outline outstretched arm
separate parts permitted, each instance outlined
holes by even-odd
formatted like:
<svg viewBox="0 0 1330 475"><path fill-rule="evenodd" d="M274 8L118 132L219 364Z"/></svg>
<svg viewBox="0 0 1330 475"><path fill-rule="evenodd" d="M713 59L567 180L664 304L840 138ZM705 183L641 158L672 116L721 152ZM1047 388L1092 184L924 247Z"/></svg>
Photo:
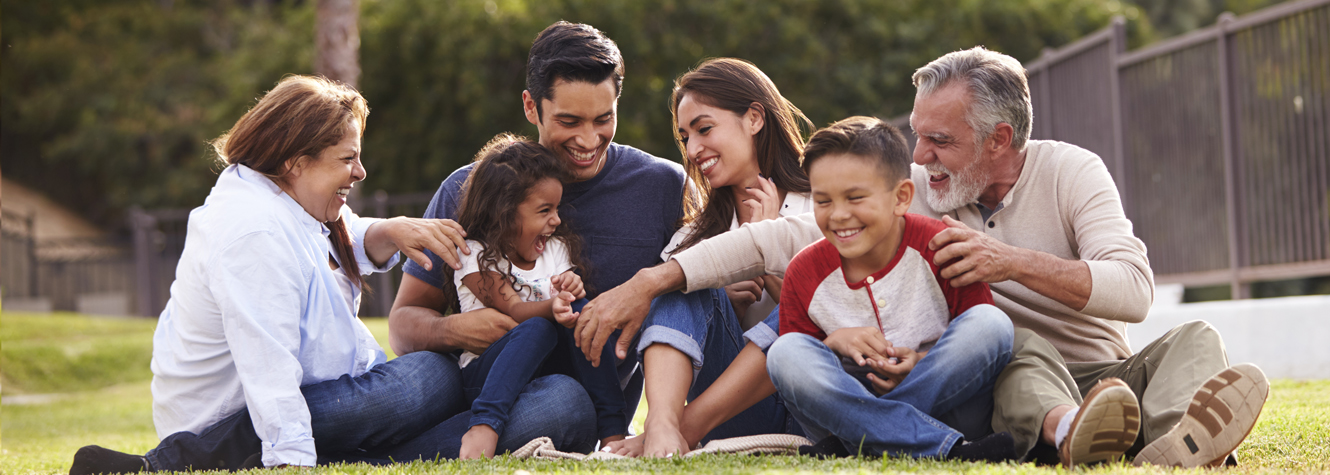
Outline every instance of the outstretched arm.
<svg viewBox="0 0 1330 475"><path fill-rule="evenodd" d="M640 270L635 276L623 284L602 293L584 307L578 320L574 333L578 347L582 349L594 366L598 366L602 350L612 332L619 329L623 330L616 346L616 356L621 360L627 357L628 348L645 318L654 298L668 292L681 289L684 285L684 274L678 263L672 260L650 268Z"/></svg>

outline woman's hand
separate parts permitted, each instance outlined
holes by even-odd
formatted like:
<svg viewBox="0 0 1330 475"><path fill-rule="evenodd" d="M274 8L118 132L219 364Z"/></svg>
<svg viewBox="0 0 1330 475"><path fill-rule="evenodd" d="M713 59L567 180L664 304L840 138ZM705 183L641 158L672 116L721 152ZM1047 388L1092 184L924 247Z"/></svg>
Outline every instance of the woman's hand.
<svg viewBox="0 0 1330 475"><path fill-rule="evenodd" d="M567 292L574 296L574 300L584 298L586 294L584 289L584 285L581 277L573 271L569 270L555 276L551 280L552 288L557 292Z"/></svg>
<svg viewBox="0 0 1330 475"><path fill-rule="evenodd" d="M780 213L783 203L778 189L770 178L759 178L759 188L745 188L745 191L754 197L743 201L743 204L748 206L752 212L750 222L759 222L763 220L780 218Z"/></svg>
<svg viewBox="0 0 1330 475"><path fill-rule="evenodd" d="M406 256L427 270L432 270L433 263L423 251L427 249L439 257L448 265L456 269L460 269L460 261L456 251L460 249L463 254L470 254L470 249L465 243L466 232L454 220L399 217L382 220L370 226L366 233L364 246L368 257L377 265L387 261L393 253L400 251Z"/></svg>
<svg viewBox="0 0 1330 475"><path fill-rule="evenodd" d="M746 312L749 307L761 299L763 288L763 282L762 277L752 280L737 282L723 288L737 316L742 317Z"/></svg>

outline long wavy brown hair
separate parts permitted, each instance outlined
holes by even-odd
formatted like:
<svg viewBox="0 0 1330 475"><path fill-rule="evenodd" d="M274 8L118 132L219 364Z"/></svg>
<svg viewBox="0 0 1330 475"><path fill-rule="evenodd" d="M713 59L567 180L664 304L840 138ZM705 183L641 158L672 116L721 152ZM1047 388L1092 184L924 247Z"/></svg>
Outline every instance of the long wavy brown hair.
<svg viewBox="0 0 1330 475"><path fill-rule="evenodd" d="M359 127L358 133L363 133L369 111L366 100L352 87L321 77L292 75L284 78L253 107L241 117L229 131L210 142L221 163L244 165L280 183L284 182L295 160L317 160L321 151L344 140L348 125L354 121ZM354 254L352 240L344 219L340 215L337 220L325 223L331 231L330 240L347 277L366 292L370 291L361 274Z"/></svg>
<svg viewBox="0 0 1330 475"><path fill-rule="evenodd" d="M467 232L467 238L481 243L483 248L477 258L481 270L497 273L517 292L523 287L512 274L512 264L506 257L518 254L513 242L519 237L521 229L518 223L518 207L527 197L533 187L543 179L553 178L565 184L570 182L575 178L560 158L541 145L526 138L507 133L495 137L480 150L474 160L474 165L461 190L462 198L458 208L457 221ZM565 218L550 237L560 239L565 245L574 268L579 270L584 278L589 270L582 255L582 241L571 230ZM453 270L445 265L445 305L456 305L457 299ZM482 272L485 286L492 285L491 277ZM501 268L499 260L505 261L507 267Z"/></svg>
<svg viewBox="0 0 1330 475"><path fill-rule="evenodd" d="M733 194L712 188L695 163L689 159L679 128L678 107L685 95L707 105L730 111L741 116L760 104L765 126L754 136L755 155L761 175L772 179L777 187L788 192L810 192L809 180L799 165L805 136L815 129L813 123L795 106L783 97L773 82L752 63L736 58L716 58L708 60L676 79L671 99L672 123L676 141L683 156L684 167L699 196L685 195L683 205L685 213L681 225L693 223L696 229L674 252L682 251L701 241L729 230L737 206Z"/></svg>

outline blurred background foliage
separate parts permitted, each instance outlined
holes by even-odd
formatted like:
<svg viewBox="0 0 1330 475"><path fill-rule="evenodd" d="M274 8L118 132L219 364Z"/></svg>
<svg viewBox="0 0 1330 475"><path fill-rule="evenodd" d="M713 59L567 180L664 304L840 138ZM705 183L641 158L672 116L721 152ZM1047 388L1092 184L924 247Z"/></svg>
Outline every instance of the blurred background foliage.
<svg viewBox="0 0 1330 475"><path fill-rule="evenodd" d="M547 25L560 19L593 24L618 42L626 60L626 73L616 141L678 161L669 123L668 97L673 79L706 57L731 56L753 61L819 126L853 114L893 117L908 112L913 100L912 70L949 51L981 44L1029 62L1044 48L1060 46L1107 25L1113 15L1125 15L1132 47L1211 23L1221 10L1242 14L1268 5L1274 0L1030 0L652 0L630 1L552 0L360 0L360 85L372 109L365 140L366 190L397 192L433 191L449 172L467 162L492 135L506 131L536 135L521 113L525 60L531 40ZM311 74L314 43L314 7L311 1L64 0L58 2L0 1L0 166L5 176L40 190L102 225L118 228L127 207L193 207L202 203L219 169L205 142L221 134L285 74Z"/></svg>

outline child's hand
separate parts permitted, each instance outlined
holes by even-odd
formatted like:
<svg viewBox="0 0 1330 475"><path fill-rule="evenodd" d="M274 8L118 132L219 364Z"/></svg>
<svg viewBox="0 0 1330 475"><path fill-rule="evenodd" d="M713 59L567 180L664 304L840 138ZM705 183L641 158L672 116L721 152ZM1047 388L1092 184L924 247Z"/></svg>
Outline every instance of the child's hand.
<svg viewBox="0 0 1330 475"><path fill-rule="evenodd" d="M574 300L584 298L586 294L585 293L583 282L580 276L573 271L569 270L551 278L551 285L556 292L561 292L565 291L574 296Z"/></svg>
<svg viewBox="0 0 1330 475"><path fill-rule="evenodd" d="M866 376L872 384L874 392L879 396L888 393L901 383L910 373L920 360L925 356L928 352L916 352L907 347L894 347L890 349L890 359L879 360L875 359L868 360L868 367L873 371Z"/></svg>
<svg viewBox="0 0 1330 475"><path fill-rule="evenodd" d="M571 304L576 298L570 292L562 291L552 299L552 313L556 322L568 328L573 328L581 312L573 312Z"/></svg>
<svg viewBox="0 0 1330 475"><path fill-rule="evenodd" d="M830 349L840 356L851 359L860 366L864 366L870 359L884 361L891 356L892 345L883 336L880 329L873 327L855 327L836 330L823 341Z"/></svg>

